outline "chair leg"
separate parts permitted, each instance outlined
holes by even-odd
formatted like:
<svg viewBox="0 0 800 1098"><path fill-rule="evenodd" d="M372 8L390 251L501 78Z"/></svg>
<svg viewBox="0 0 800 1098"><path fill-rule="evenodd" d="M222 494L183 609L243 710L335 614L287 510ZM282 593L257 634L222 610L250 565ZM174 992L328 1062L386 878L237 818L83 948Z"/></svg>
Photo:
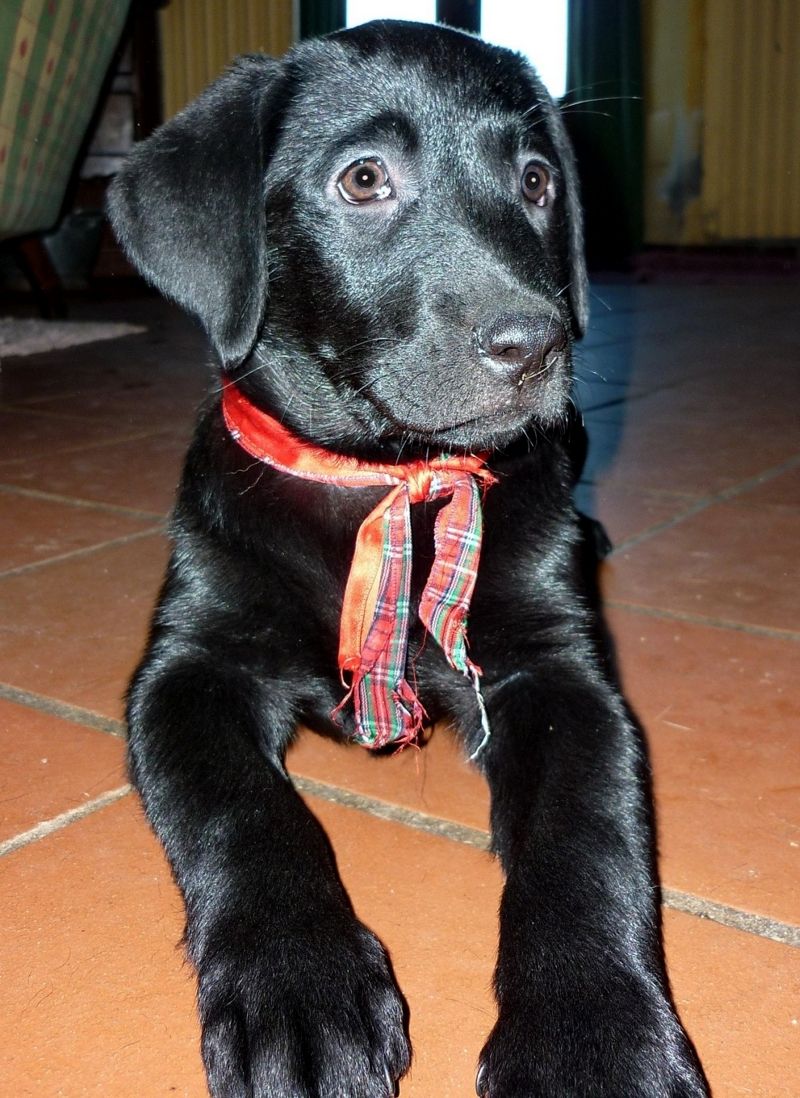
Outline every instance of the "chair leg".
<svg viewBox="0 0 800 1098"><path fill-rule="evenodd" d="M48 319L64 319L68 313L66 298L60 277L39 235L32 234L18 239L15 243L17 261L31 284L39 305L41 315Z"/></svg>

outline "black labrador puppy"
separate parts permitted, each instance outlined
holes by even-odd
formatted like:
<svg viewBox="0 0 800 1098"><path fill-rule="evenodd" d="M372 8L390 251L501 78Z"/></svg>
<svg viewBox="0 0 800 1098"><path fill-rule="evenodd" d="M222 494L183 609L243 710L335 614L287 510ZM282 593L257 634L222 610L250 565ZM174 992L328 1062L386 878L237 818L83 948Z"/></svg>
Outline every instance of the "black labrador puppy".
<svg viewBox="0 0 800 1098"><path fill-rule="evenodd" d="M581 577L579 525L571 500L572 471L563 435L570 395L570 353L587 320L587 288L573 160L558 113L533 71L520 56L442 27L381 21L298 46L283 60L247 56L134 152L113 187L109 208L121 241L146 278L202 320L220 361L222 383L202 413L187 460L173 522L174 549L146 652L129 691L130 770L186 900L188 951L198 973L203 1057L213 1095L275 1098L388 1098L410 1063L403 1002L378 939L354 917L325 836L286 776L283 756L299 723L375 746L412 741L423 722L450 719L491 787L493 845L505 870L496 981L499 1018L480 1056L477 1091L493 1098L532 1096L695 1096L707 1093L695 1056L670 1003L661 957L646 765L640 739L606 665Z"/></svg>

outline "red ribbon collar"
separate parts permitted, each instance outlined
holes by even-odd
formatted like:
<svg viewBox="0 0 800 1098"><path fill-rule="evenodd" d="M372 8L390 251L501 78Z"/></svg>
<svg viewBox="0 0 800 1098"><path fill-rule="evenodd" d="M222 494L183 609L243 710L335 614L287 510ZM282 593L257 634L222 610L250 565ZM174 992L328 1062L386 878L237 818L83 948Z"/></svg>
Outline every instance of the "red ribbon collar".
<svg viewBox="0 0 800 1098"><path fill-rule="evenodd" d="M233 384L224 385L222 412L231 437L251 456L289 474L314 481L352 488L386 485L391 489L363 522L358 533L342 607L339 654L340 671L352 675L347 695L335 713L353 697L355 712L355 740L371 747L412 742L420 729L426 714L406 678L412 543L410 513L411 504L451 496L437 516L435 527L435 559L420 600L419 616L444 653L450 665L468 677L476 689L485 744L489 731L479 685L480 669L468 658L466 646L466 618L477 574L482 528L481 493L496 481L480 456L452 456L392 465L366 462L307 443L249 401Z"/></svg>

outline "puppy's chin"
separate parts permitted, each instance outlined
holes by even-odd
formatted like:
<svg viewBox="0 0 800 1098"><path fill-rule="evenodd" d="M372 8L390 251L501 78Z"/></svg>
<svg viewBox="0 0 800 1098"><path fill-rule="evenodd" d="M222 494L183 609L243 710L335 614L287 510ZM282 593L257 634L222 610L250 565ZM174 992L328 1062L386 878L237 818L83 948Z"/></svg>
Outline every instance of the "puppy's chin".
<svg viewBox="0 0 800 1098"><path fill-rule="evenodd" d="M545 383L540 383L527 392L520 391L511 398L506 393L494 405L483 401L477 410L466 407L448 409L451 415L447 418L437 416L428 422L416 414L402 420L391 415L393 423L389 435L405 438L407 446L414 443L428 451L433 449L456 452L492 451L506 447L517 439L534 434L563 423L567 414L571 389L570 378L566 373L550 377Z"/></svg>
<svg viewBox="0 0 800 1098"><path fill-rule="evenodd" d="M288 428L317 445L378 460L422 457L437 452L472 452L496 450L565 421L571 388L569 358L563 355L546 373L516 384L486 376L459 393L446 383L400 384L389 371L375 371L382 385L333 386L317 360L299 355L284 356L261 344L255 355L236 369L228 369L227 376L261 409L279 417ZM316 379L313 386L308 386L308 375ZM445 381L457 370L449 369Z"/></svg>
<svg viewBox="0 0 800 1098"><path fill-rule="evenodd" d="M449 452L479 452L503 449L515 441L526 436L531 439L539 432L564 422L566 414L566 402L547 416L521 411L500 413L490 417L484 417L471 422L432 431L427 436L420 432L418 436L427 443L427 447Z"/></svg>

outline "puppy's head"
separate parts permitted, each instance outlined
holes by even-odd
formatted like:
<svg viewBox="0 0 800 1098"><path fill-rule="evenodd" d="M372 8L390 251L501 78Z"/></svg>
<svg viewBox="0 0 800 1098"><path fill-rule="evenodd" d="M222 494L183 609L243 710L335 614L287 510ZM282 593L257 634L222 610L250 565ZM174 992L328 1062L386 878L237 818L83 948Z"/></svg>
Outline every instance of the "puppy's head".
<svg viewBox="0 0 800 1098"><path fill-rule="evenodd" d="M549 423L562 415L568 398L570 347L586 326L587 290L573 158L557 111L532 69L521 57L456 31L425 25L379 22L299 45L283 61L247 56L133 153L111 189L110 212L120 239L139 268L155 285L201 319L229 377L300 434L327 446L382 453L483 448L507 442L532 422Z"/></svg>

